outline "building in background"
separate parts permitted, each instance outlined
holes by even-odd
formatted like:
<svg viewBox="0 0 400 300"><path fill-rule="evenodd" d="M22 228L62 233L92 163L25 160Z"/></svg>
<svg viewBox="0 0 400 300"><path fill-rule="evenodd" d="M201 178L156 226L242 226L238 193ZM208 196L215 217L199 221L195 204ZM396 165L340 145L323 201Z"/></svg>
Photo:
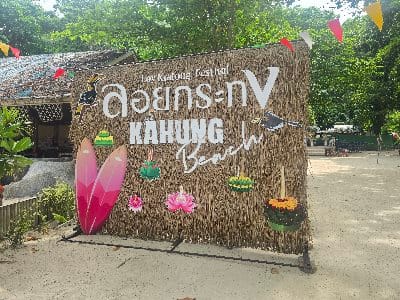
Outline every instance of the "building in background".
<svg viewBox="0 0 400 300"><path fill-rule="evenodd" d="M32 127L31 133L34 146L27 155L35 157L55 157L70 156L72 152L72 146L69 141L69 130L72 119L72 111L71 106L73 101L70 89L76 72L85 69L93 69L106 66L135 62L136 58L133 53L122 53L114 51L92 51L88 52L48 54L29 56L21 56L19 60L13 57L0 59L0 106L16 107L23 113L25 122ZM65 74L57 79L53 78L59 68L65 70Z"/></svg>

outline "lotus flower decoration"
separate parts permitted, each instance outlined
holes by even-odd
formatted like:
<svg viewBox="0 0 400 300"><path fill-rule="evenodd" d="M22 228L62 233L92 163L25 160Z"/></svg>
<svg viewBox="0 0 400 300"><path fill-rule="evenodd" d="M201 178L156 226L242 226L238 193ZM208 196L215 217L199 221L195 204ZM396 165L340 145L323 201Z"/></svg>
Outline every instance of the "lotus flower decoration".
<svg viewBox="0 0 400 300"><path fill-rule="evenodd" d="M135 195L130 197L129 200L128 204L129 210L130 210L136 213L137 212L141 211L143 207L143 202L141 198L136 193Z"/></svg>
<svg viewBox="0 0 400 300"><path fill-rule="evenodd" d="M167 206L169 211L173 212L181 210L185 213L189 214L193 212L195 207L197 206L194 201L195 201L194 196L190 194L184 192L183 188L184 187L180 186L180 191L175 193L169 194L165 203Z"/></svg>

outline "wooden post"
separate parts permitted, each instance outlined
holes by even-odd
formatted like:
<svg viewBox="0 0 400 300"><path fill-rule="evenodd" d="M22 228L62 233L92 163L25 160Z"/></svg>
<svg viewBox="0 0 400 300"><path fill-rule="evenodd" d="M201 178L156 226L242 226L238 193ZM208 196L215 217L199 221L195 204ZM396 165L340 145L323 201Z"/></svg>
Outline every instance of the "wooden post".
<svg viewBox="0 0 400 300"><path fill-rule="evenodd" d="M34 117L34 138L33 153L34 153L33 155L36 159L39 155L39 136L39 126L37 118Z"/></svg>
<svg viewBox="0 0 400 300"><path fill-rule="evenodd" d="M12 205L9 205L5 206L5 231L6 233L9 229L10 219L10 206Z"/></svg>
<svg viewBox="0 0 400 300"><path fill-rule="evenodd" d="M0 233L4 233L5 231L5 208L0 206Z"/></svg>

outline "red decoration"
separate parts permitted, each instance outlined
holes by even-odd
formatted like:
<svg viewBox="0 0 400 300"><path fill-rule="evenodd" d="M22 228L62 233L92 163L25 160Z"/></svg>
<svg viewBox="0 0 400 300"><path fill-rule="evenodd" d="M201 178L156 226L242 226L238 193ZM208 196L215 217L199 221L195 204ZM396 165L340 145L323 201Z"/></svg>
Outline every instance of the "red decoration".
<svg viewBox="0 0 400 300"><path fill-rule="evenodd" d="M64 75L65 74L65 70L61 68L58 68L55 73L53 77L55 79L56 79Z"/></svg>
<svg viewBox="0 0 400 300"><path fill-rule="evenodd" d="M285 46L292 52L294 52L294 49L292 43L286 38L282 38L280 41L281 44Z"/></svg>
<svg viewBox="0 0 400 300"><path fill-rule="evenodd" d="M11 51L16 58L17 59L21 58L20 57L20 53L21 53L20 49L12 47L13 46L9 46Z"/></svg>
<svg viewBox="0 0 400 300"><path fill-rule="evenodd" d="M339 19L336 19L328 21L328 26L334 35L341 44L343 40L343 29L340 23Z"/></svg>

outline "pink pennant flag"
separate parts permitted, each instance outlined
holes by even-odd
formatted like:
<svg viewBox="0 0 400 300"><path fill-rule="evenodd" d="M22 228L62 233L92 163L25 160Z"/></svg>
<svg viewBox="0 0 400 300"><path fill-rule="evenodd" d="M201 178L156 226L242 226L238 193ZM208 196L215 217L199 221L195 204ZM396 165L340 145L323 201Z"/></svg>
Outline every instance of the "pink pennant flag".
<svg viewBox="0 0 400 300"><path fill-rule="evenodd" d="M339 19L334 19L329 21L328 22L328 26L333 34L337 39L341 44L343 40L343 29L340 23Z"/></svg>
<svg viewBox="0 0 400 300"><path fill-rule="evenodd" d="M53 77L55 79L56 79L64 75L65 74L65 70L61 68L58 68L55 73Z"/></svg>
<svg viewBox="0 0 400 300"><path fill-rule="evenodd" d="M281 44L285 46L292 52L294 52L294 49L292 43L286 38L282 38L280 41Z"/></svg>
<svg viewBox="0 0 400 300"><path fill-rule="evenodd" d="M20 49L16 48L15 48L10 45L10 47L9 45L11 51L16 58L17 59L21 58L20 57L20 53L21 53Z"/></svg>

